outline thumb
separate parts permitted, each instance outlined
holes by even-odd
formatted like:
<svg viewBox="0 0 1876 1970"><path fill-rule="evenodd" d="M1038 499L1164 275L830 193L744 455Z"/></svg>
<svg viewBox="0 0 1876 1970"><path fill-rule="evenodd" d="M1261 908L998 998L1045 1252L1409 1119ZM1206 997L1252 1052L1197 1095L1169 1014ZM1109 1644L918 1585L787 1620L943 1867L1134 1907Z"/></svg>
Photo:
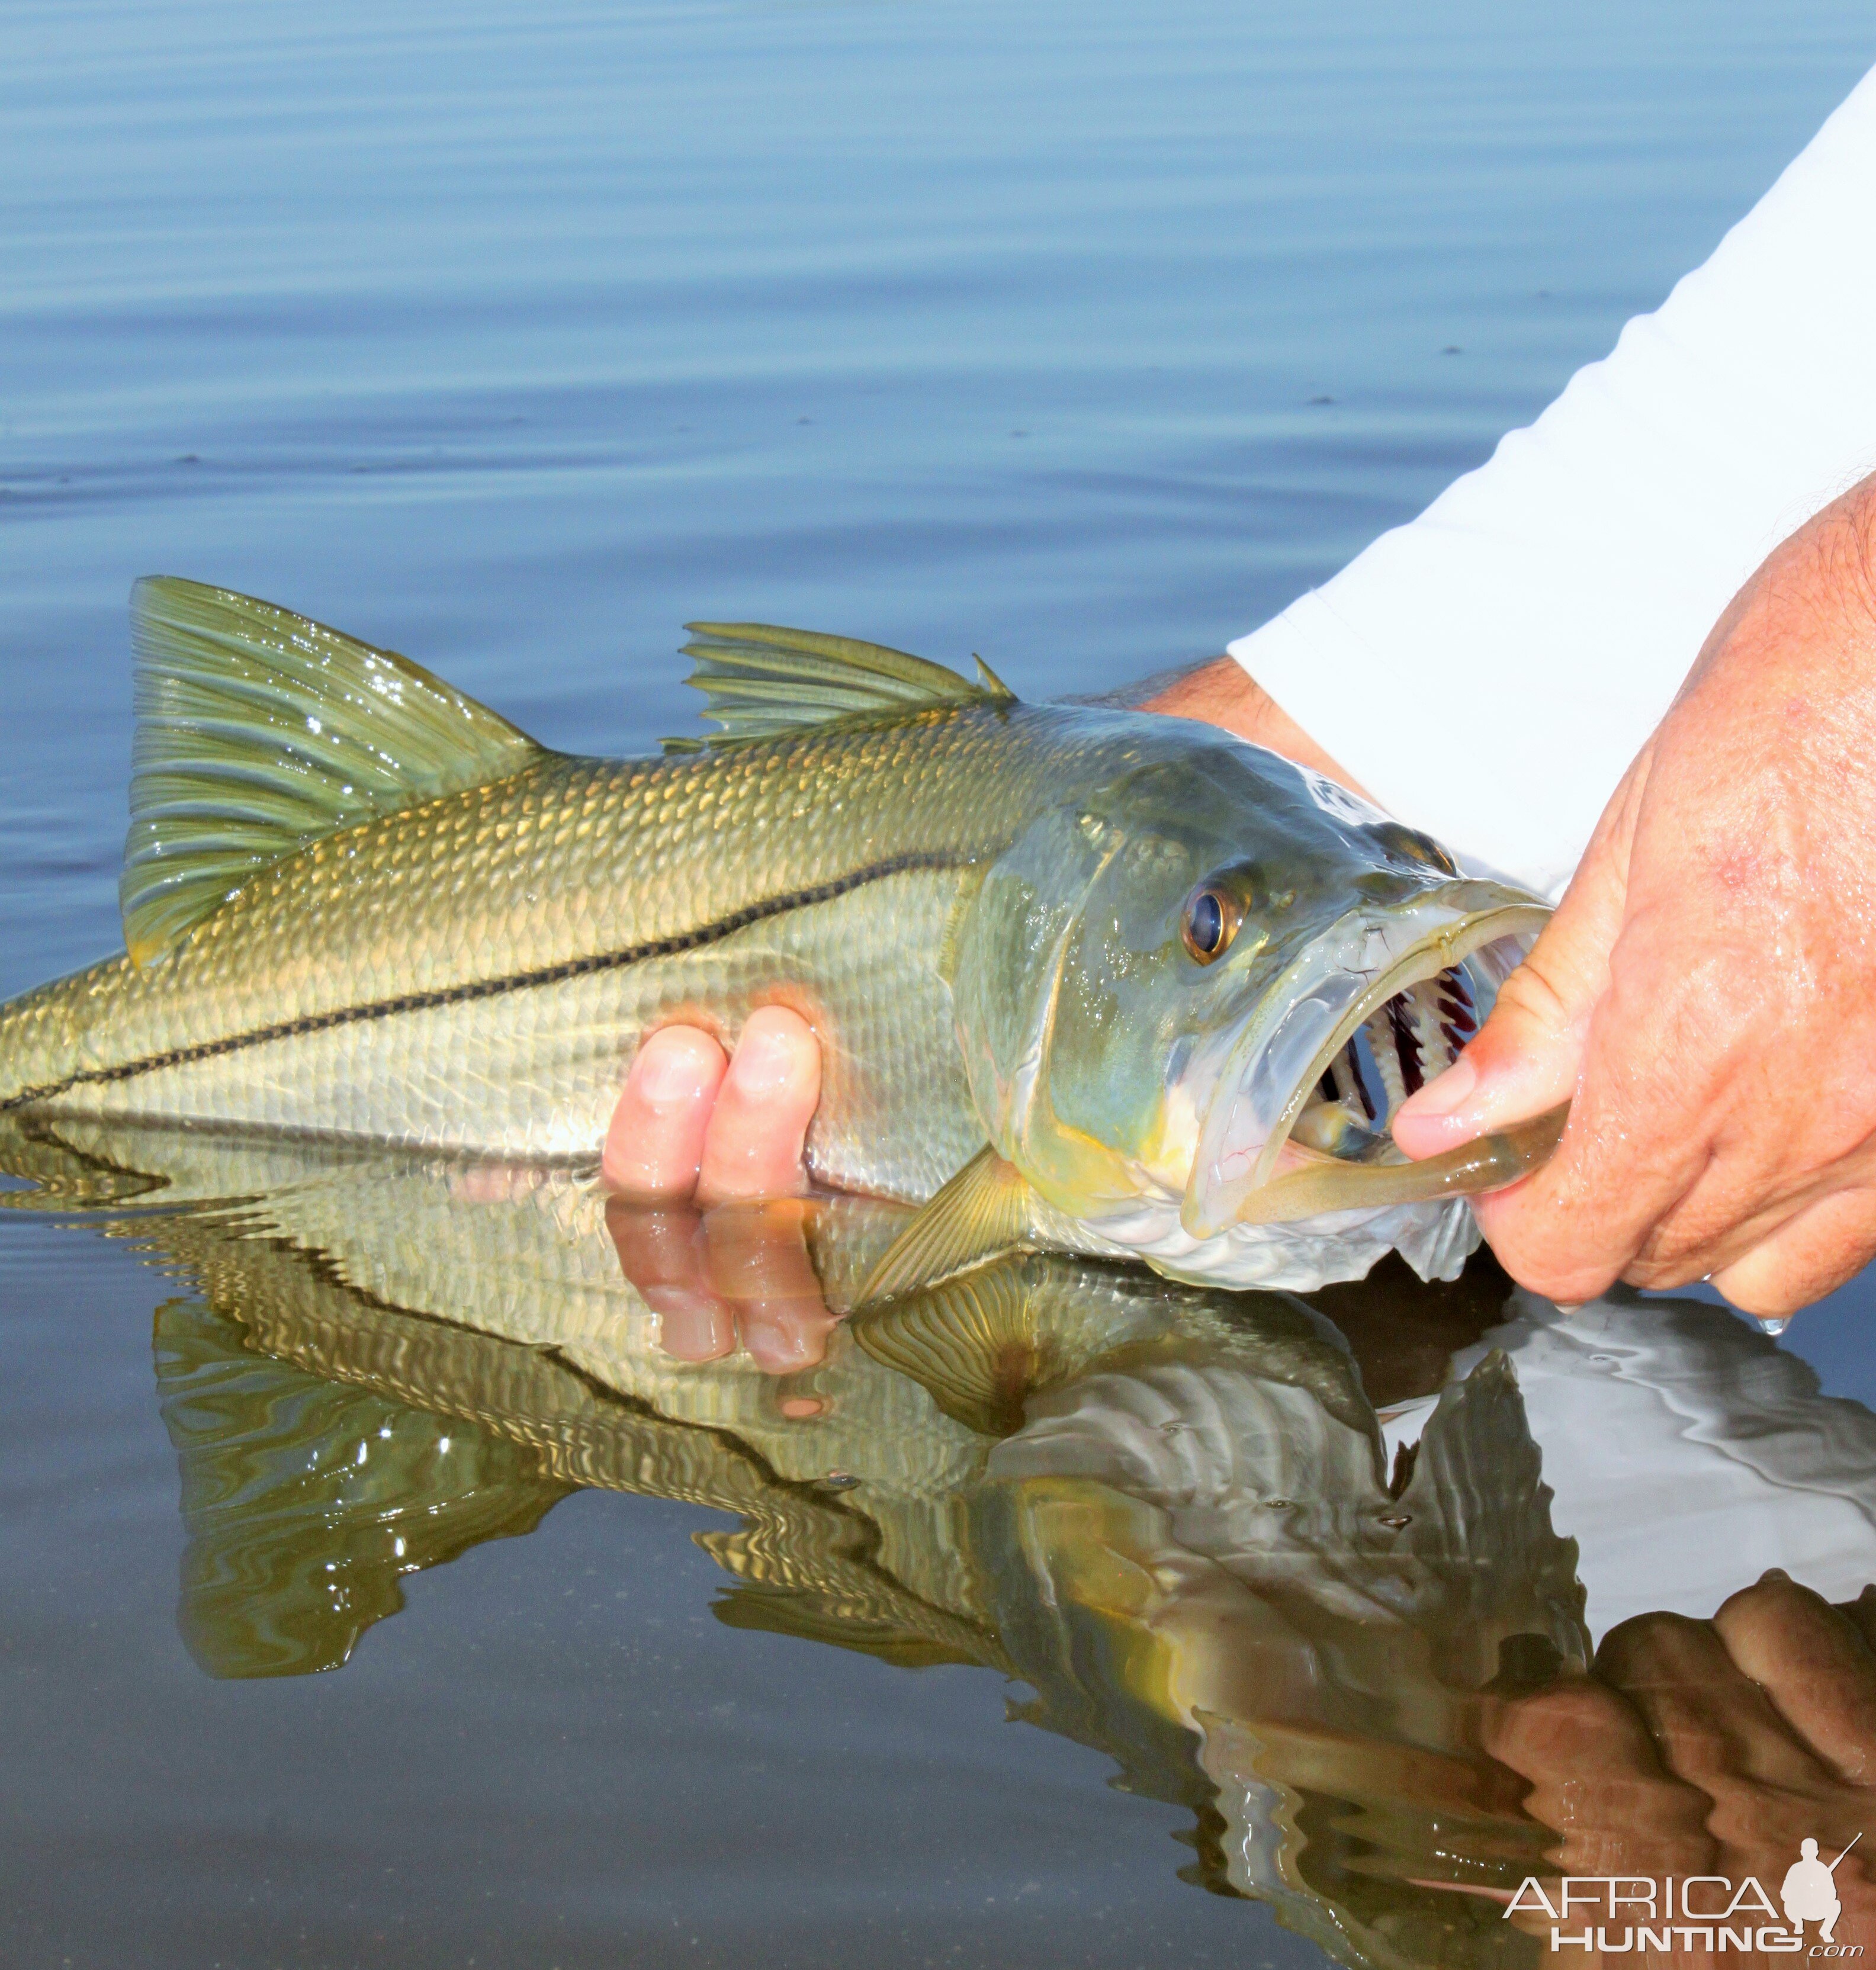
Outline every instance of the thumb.
<svg viewBox="0 0 1876 1970"><path fill-rule="evenodd" d="M1416 1160L1446 1150L1510 1123L1535 1117L1572 1100L1578 1084L1592 1013L1608 986L1609 955L1624 918L1634 811L1647 770L1645 752L1614 795L1556 912L1524 961L1506 980L1487 1021L1452 1066L1403 1104L1392 1127L1395 1142Z"/></svg>

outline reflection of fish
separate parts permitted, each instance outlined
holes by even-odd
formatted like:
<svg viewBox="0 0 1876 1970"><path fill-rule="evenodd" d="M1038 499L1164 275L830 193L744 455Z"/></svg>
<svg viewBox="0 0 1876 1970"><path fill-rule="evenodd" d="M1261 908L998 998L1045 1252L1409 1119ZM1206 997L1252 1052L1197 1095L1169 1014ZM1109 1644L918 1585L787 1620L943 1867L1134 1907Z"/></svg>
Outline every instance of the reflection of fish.
<svg viewBox="0 0 1876 1970"><path fill-rule="evenodd" d="M1034 1719L1117 1750L1137 1783L1168 1790L1144 1718L1180 1725L1206 1786L1199 1843L1207 1884L1272 1901L1282 1920L1346 1964L1381 1966L1520 1964L1536 1952L1502 1915L1502 1896L1542 1864L1549 1837L1520 1810L1524 1785L1480 1753L1479 1721L1488 1682L1503 1690L1585 1664L1574 1546L1555 1535L1515 1385L1497 1357L1442 1397L1409 1464L1384 1478L1375 1420L1337 1418L1296 1383L1267 1380L1240 1361L1200 1354L1125 1372L1099 1371L1033 1405L1028 1427L993 1454L989 1474L1006 1481L1024 1574L1001 1569L1000 1634L1039 1695Z"/></svg>
<svg viewBox="0 0 1876 1970"><path fill-rule="evenodd" d="M1389 1465L1364 1381L1429 1395L1445 1361L1411 1380L1370 1349L1360 1365L1313 1307L1290 1295L1219 1294L1089 1260L1016 1254L852 1318L834 1333L826 1361L777 1383L741 1354L686 1364L662 1351L656 1318L622 1273L603 1198L568 1172L475 1170L448 1159L71 1120L0 1151L72 1195L128 1194L99 1221L199 1287L160 1312L156 1349L164 1416L180 1459L187 1531L182 1626L198 1661L219 1675L275 1675L337 1666L369 1624L396 1611L398 1578L483 1539L522 1533L574 1487L645 1492L733 1513L740 1523L697 1535L732 1582L717 1611L727 1623L853 1648L903 1666L974 1663L1031 1686L1023 1716L1109 1752L1130 1788L1181 1803L1195 1815L1196 1880L1274 1902L1283 1918L1351 1965L1510 1964L1530 1951L1493 1901L1430 1884L1507 1890L1539 1867L1545 1835L1477 1744L1481 1684L1541 1676L1584 1655L1571 1547L1553 1533L1515 1386L1496 1358L1441 1398L1415 1456ZM1396 1276L1358 1292L1383 1303L1374 1344L1415 1360L1417 1301L1429 1301L1450 1344L1474 1339L1497 1315L1503 1282L1413 1292ZM861 1199L818 1206L808 1239L831 1299L847 1302L904 1214Z"/></svg>
<svg viewBox="0 0 1876 1970"><path fill-rule="evenodd" d="M978 681L879 648L747 626L707 632L691 649L723 738L652 761L610 762L555 754L404 659L228 592L158 580L136 594L139 728L122 897L128 951L0 1011L0 1104L30 1111L168 1117L526 1156L593 1157L637 1038L662 1020L698 1019L732 1039L754 1006L795 1004L820 1033L827 1070L809 1154L830 1184L934 1205L879 1281L899 1290L1003 1246L1041 1241L1140 1254L1176 1276L1297 1287L1362 1273L1391 1243L1425 1276L1452 1274L1474 1234L1455 1193L1507 1179L1548 1147L1554 1128L1409 1165L1387 1130L1403 1095L1448 1062L1543 905L1524 893L1459 876L1440 850L1309 774L1207 727L1114 710L1021 705L980 665Z"/></svg>

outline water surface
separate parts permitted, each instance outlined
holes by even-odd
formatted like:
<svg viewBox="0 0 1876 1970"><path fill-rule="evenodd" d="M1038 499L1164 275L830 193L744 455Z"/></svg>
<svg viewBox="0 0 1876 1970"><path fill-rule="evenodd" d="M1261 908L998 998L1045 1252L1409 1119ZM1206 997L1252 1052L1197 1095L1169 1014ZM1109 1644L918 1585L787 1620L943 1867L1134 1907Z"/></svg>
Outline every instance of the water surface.
<svg viewBox="0 0 1876 1970"><path fill-rule="evenodd" d="M256 1168L232 1151L194 1190L264 1201L141 1218L21 1214L0 1224L1 1955L21 1965L1157 1964L1472 1960L1523 1945L1429 1879L1438 1758L1458 1758L1478 1812L1442 1879L1502 1880L1545 1836L1477 1750L1476 1660L1442 1682L1426 1651L1507 1642L1510 1689L1653 1610L1702 1617L1771 1564L1842 1601L1876 1574L1865 1290L1853 1288L1771 1343L1714 1308L1606 1308L1566 1328L1481 1268L1460 1289L1225 1308L1047 1267L1004 1284L1004 1367L985 1370L950 1306L918 1342L843 1328L807 1380L763 1378L745 1353L684 1370L634 1304L624 1240L587 1198L431 1169ZM633 749L695 717L671 652L686 618L766 617L990 662L1020 691L1094 690L1218 650L1474 465L1711 248L1876 55L1866 9L1845 5L1593 5L1557 15L1484 7L774 5L371 8L7 6L0 87L1 987L11 991L112 948L130 732L123 598L136 574L171 571L262 593L415 655L558 746ZM1397 1452L1429 1439L1505 1480L1396 1527ZM1117 1458L1139 1429L1182 1457L1208 1403L1231 1457L1182 1478ZM1253 1446L1314 1448L1297 1519ZM1382 1623L1348 1611L1398 1577L1420 1596ZM816 1234L831 1278L864 1227Z"/></svg>

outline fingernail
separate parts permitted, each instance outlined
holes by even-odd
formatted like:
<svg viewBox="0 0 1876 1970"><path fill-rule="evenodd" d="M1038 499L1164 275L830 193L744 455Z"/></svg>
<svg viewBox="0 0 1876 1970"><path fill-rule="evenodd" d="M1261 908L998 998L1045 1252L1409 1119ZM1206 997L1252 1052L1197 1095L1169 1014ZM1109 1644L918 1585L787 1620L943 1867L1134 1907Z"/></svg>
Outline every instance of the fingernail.
<svg viewBox="0 0 1876 1970"><path fill-rule="evenodd" d="M1453 1065L1408 1099L1403 1109L1420 1117L1442 1117L1456 1110L1474 1093L1479 1081L1478 1071L1470 1059L1462 1055Z"/></svg>
<svg viewBox="0 0 1876 1970"><path fill-rule="evenodd" d="M794 1078L797 1051L790 1037L757 1028L746 1031L732 1055L730 1071L741 1090L753 1095L764 1096L777 1093L788 1085Z"/></svg>
<svg viewBox="0 0 1876 1970"><path fill-rule="evenodd" d="M636 1074L637 1091L652 1106L661 1108L678 1105L696 1098L701 1091L698 1063L688 1048L649 1044L639 1060Z"/></svg>

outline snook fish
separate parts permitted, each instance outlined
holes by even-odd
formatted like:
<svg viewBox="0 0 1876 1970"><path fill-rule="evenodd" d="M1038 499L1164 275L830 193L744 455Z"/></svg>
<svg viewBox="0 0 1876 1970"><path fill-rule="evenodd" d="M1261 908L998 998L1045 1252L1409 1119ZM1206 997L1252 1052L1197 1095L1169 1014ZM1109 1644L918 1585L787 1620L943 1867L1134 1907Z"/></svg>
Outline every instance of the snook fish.
<svg viewBox="0 0 1876 1970"><path fill-rule="evenodd" d="M555 753L404 658L232 592L161 577L133 592L138 722L122 904L127 951L0 1006L0 1107L54 1127L59 1115L184 1119L527 1158L594 1159L635 1046L661 1022L695 1020L731 1043L756 1006L794 1006L821 1038L824 1091L808 1146L811 1172L826 1185L925 1204L872 1282L887 1295L1023 1243L1140 1256L1175 1278L1301 1289L1363 1273L1391 1245L1426 1276L1452 1276L1477 1237L1461 1193L1511 1181L1555 1143L1557 1119L1416 1165L1393 1148L1387 1126L1404 1095L1450 1063L1546 909L1534 896L1461 874L1440 848L1315 775L1208 727L1132 711L1021 703L982 665L974 681L897 651L759 625L694 626L694 677L723 736L623 761Z"/></svg>

